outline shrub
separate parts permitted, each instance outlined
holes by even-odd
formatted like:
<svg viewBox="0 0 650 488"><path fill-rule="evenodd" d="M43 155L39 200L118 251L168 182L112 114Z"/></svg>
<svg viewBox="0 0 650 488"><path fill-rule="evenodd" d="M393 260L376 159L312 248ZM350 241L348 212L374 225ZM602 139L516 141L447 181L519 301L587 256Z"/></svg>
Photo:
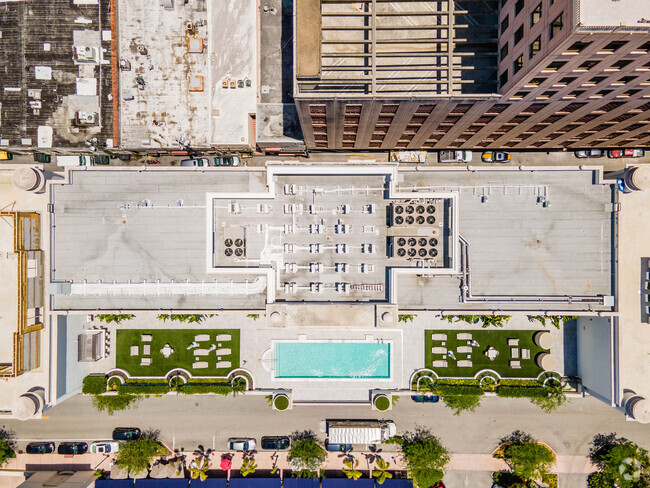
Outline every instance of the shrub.
<svg viewBox="0 0 650 488"><path fill-rule="evenodd" d="M274 406L276 410L282 411L286 410L289 406L289 400L286 395L277 395L274 400Z"/></svg>
<svg viewBox="0 0 650 488"><path fill-rule="evenodd" d="M479 386L479 381L475 379L458 379L444 378L446 379L442 379L438 380L437 384L444 385L474 385Z"/></svg>
<svg viewBox="0 0 650 488"><path fill-rule="evenodd" d="M504 379L499 380L499 385L508 386L532 387L544 386L536 379L530 380L524 380Z"/></svg>
<svg viewBox="0 0 650 488"><path fill-rule="evenodd" d="M119 325L120 322L125 321L132 320L135 316L131 314L104 314L96 316L101 321L105 323L115 323Z"/></svg>
<svg viewBox="0 0 650 488"><path fill-rule="evenodd" d="M104 375L90 375L85 377L84 377L82 385L82 393L85 394L95 394L95 395L107 392L107 377Z"/></svg>
<svg viewBox="0 0 650 488"><path fill-rule="evenodd" d="M169 385L165 383L163 384L154 384L156 383L149 384L129 383L125 383L118 388L121 394L151 395L165 394L170 391Z"/></svg>
<svg viewBox="0 0 650 488"><path fill-rule="evenodd" d="M547 389L541 386L535 387L519 387L503 385L499 385L496 390L497 396L508 398L543 398L548 396L548 392Z"/></svg>
<svg viewBox="0 0 650 488"><path fill-rule="evenodd" d="M14 442L15 434L13 431L6 430L3 426L0 430L0 468L10 459L16 458L16 454L14 450L15 444Z"/></svg>
<svg viewBox="0 0 650 488"><path fill-rule="evenodd" d="M385 411L389 409L390 407L390 401L387 397L383 395L380 395L375 398L374 403L376 409L380 411Z"/></svg>
<svg viewBox="0 0 650 488"><path fill-rule="evenodd" d="M560 384L552 386L545 387L547 394L545 397L539 397L531 398L531 402L535 404L545 412L550 413L566 403L567 399L566 395L563 390L562 386Z"/></svg>
<svg viewBox="0 0 650 488"><path fill-rule="evenodd" d="M233 392L233 387L227 383L188 383L178 388L178 391L182 394L205 394L212 393L222 395L227 395Z"/></svg>
<svg viewBox="0 0 650 488"><path fill-rule="evenodd" d="M478 385L442 385L439 383L434 386L434 392L440 396L450 396L467 395L480 396L484 393L482 388Z"/></svg>
<svg viewBox="0 0 650 488"><path fill-rule="evenodd" d="M615 433L608 436L597 435L594 439L593 447L590 451L590 460L596 465L600 472L592 474L589 479L589 488L599 488L603 486L615 486L621 488L638 488L650 486L650 458L648 452L644 449L624 438L616 438Z"/></svg>

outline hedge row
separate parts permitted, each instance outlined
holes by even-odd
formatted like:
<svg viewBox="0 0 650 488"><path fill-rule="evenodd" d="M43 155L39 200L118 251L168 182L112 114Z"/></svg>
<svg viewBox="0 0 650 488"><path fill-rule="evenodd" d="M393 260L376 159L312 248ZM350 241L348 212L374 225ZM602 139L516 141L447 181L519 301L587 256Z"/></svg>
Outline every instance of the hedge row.
<svg viewBox="0 0 650 488"><path fill-rule="evenodd" d="M500 379L499 384L502 385L507 386L530 387L537 387L541 386L541 383L535 379L529 380Z"/></svg>
<svg viewBox="0 0 650 488"><path fill-rule="evenodd" d="M212 393L224 395L230 394L233 390L232 386L227 383L188 383L178 387L174 390L182 394L201 394ZM152 394L152 395L165 394L172 390L168 384L159 384L125 383L118 388L121 393L145 395Z"/></svg>
<svg viewBox="0 0 650 488"><path fill-rule="evenodd" d="M82 385L82 394L101 394L106 392L107 388L107 379L105 375L92 375L84 377Z"/></svg>
<svg viewBox="0 0 650 488"><path fill-rule="evenodd" d="M444 385L436 384L434 388L435 393L441 396L470 395L476 395L478 396L483 395L484 391L480 386L476 385Z"/></svg>
<svg viewBox="0 0 650 488"><path fill-rule="evenodd" d="M440 379L435 383L438 385L461 385L480 386L479 381L474 379L461 379L443 378L445 379Z"/></svg>
<svg viewBox="0 0 650 488"><path fill-rule="evenodd" d="M548 392L546 388L539 386L527 387L499 385L496 390L497 396L511 398L543 398L548 396Z"/></svg>

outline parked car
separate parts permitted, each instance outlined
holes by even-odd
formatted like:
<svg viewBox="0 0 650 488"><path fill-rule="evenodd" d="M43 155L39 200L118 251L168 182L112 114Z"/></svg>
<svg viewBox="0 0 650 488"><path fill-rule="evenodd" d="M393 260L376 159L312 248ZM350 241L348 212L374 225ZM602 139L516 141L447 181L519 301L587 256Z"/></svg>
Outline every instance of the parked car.
<svg viewBox="0 0 650 488"><path fill-rule="evenodd" d="M57 450L58 454L71 455L84 454L88 452L88 444L85 442L63 442L59 444L59 445Z"/></svg>
<svg viewBox="0 0 650 488"><path fill-rule="evenodd" d="M94 454L103 454L114 453L119 450L119 443L112 441L97 441L92 443L90 447L90 452Z"/></svg>
<svg viewBox="0 0 650 488"><path fill-rule="evenodd" d="M605 156L605 151L600 149L586 149L582 150L578 150L574 153L577 158L600 158Z"/></svg>
<svg viewBox="0 0 650 488"><path fill-rule="evenodd" d="M141 435L141 431L139 428L129 427L119 427L114 429L112 436L112 440L122 440L126 441L139 439Z"/></svg>
<svg viewBox="0 0 650 488"><path fill-rule="evenodd" d="M511 155L504 151L486 151L482 153L481 158L483 162L490 163L505 163L511 160Z"/></svg>
<svg viewBox="0 0 650 488"><path fill-rule="evenodd" d="M236 155L231 155L229 156L223 156L215 157L213 161L214 166L241 166L241 158Z"/></svg>
<svg viewBox="0 0 650 488"><path fill-rule="evenodd" d="M208 158L195 158L193 159L182 160L179 166L192 167L205 167L210 166L210 163Z"/></svg>
<svg viewBox="0 0 650 488"><path fill-rule="evenodd" d="M608 158L634 158L641 157L645 154L643 149L622 148L620 149L615 149L608 151Z"/></svg>
<svg viewBox="0 0 650 488"><path fill-rule="evenodd" d="M333 444L329 443L326 439L325 443L325 447L328 452L348 452L352 450L352 445L350 444Z"/></svg>
<svg viewBox="0 0 650 488"><path fill-rule="evenodd" d="M13 154L3 150L0 150L0 161L5 161L12 160L13 156Z"/></svg>
<svg viewBox="0 0 650 488"><path fill-rule="evenodd" d="M55 442L34 442L28 444L25 449L26 454L49 454L55 452Z"/></svg>
<svg viewBox="0 0 650 488"><path fill-rule="evenodd" d="M230 438L228 441L228 449L238 451L252 451L256 449L257 445L255 439L251 438Z"/></svg>
<svg viewBox="0 0 650 488"><path fill-rule="evenodd" d="M274 436L269 436L261 438L261 448L267 450L287 450L290 446L290 440L288 437Z"/></svg>
<svg viewBox="0 0 650 488"><path fill-rule="evenodd" d="M426 393L424 394L416 395L412 395L411 397L412 401L419 403L436 403L439 401L439 397L430 393Z"/></svg>
<svg viewBox="0 0 650 488"><path fill-rule="evenodd" d="M473 156L472 151L458 150L444 150L439 152L439 162L444 163L452 163L459 162L457 163L467 162L471 162Z"/></svg>
<svg viewBox="0 0 650 488"><path fill-rule="evenodd" d="M109 156L105 155L95 155L95 164L100 165L108 165L110 162Z"/></svg>

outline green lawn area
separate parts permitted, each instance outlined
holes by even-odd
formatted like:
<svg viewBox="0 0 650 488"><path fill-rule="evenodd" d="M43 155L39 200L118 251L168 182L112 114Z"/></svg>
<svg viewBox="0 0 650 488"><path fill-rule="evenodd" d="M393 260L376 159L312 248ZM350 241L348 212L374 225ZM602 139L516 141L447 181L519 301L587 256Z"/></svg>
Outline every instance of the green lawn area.
<svg viewBox="0 0 650 488"><path fill-rule="evenodd" d="M227 376L230 371L239 367L240 359L240 329L122 329L117 331L117 348L116 367L127 371L131 376L142 377L163 377L171 370L175 368L184 368L194 376L205 377L220 377ZM196 337L201 335L208 336L208 340L200 340L198 348L187 349ZM175 351L166 358L161 352L167 343ZM229 353L222 351L220 355L222 364L217 368L217 357L216 352L222 349L230 349ZM223 340L216 341L216 335L230 335L230 341ZM137 355L131 355L131 349L134 345L138 348ZM151 342L142 341L142 336L151 335ZM196 363L207 363L207 367L194 367ZM149 354L145 354L145 345L150 345ZM143 365L141 361L147 362L150 357L150 365ZM231 362L230 366L224 363Z"/></svg>
<svg viewBox="0 0 650 488"><path fill-rule="evenodd" d="M472 330L451 329L447 330L425 330L425 367L434 370L439 377L473 377L479 371L486 369L491 369L497 372L502 378L535 378L543 371L535 362L535 358L538 353L545 351L534 343L533 338L537 331L523 330ZM457 353L457 347L468 347L468 339L459 340L456 334L471 334L472 339L479 343L479 347L471 347L471 353ZM455 354L456 360L441 353L432 353L432 347L443 347ZM519 361L521 367L517 369L510 366L512 349L518 349L518 358L513 360ZM490 345L500 353L494 360L490 360L484 353ZM444 345L441 340L432 340L432 334L446 334L447 338ZM433 360L447 360L447 367L433 366ZM457 361L471 361L472 365L468 367L461 367L457 366ZM508 339L518 339L520 343L516 346L508 346ZM523 359L523 349L527 349L531 352L529 359Z"/></svg>

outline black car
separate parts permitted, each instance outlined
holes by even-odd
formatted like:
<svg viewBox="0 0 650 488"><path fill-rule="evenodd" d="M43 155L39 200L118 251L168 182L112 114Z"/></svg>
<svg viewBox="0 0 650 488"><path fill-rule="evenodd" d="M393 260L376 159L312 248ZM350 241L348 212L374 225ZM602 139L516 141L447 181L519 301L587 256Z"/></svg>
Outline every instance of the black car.
<svg viewBox="0 0 650 488"><path fill-rule="evenodd" d="M50 155L38 152L33 152L33 157L35 162L46 163L46 164L51 162L51 157Z"/></svg>
<svg viewBox="0 0 650 488"><path fill-rule="evenodd" d="M110 161L109 156L96 154L95 157L95 164L98 165L106 165L110 164Z"/></svg>
<svg viewBox="0 0 650 488"><path fill-rule="evenodd" d="M49 454L55 452L55 444L52 442L34 442L28 444L25 449L26 454Z"/></svg>
<svg viewBox="0 0 650 488"><path fill-rule="evenodd" d="M112 436L112 440L122 440L126 441L139 439L141 435L141 431L139 428L127 427L119 427L114 429Z"/></svg>
<svg viewBox="0 0 650 488"><path fill-rule="evenodd" d="M85 442L63 442L59 444L59 445L57 450L58 454L71 455L83 454L87 453L88 449L88 444Z"/></svg>
<svg viewBox="0 0 650 488"><path fill-rule="evenodd" d="M435 395L428 393L430 394L412 395L411 398L414 402L421 403L436 403L439 401L439 397Z"/></svg>
<svg viewBox="0 0 650 488"><path fill-rule="evenodd" d="M261 445L262 449L269 450L287 450L290 446L290 441L288 437L262 437L261 441Z"/></svg>
<svg viewBox="0 0 650 488"><path fill-rule="evenodd" d="M330 444L326 439L325 443L325 447L328 452L347 452L352 451L352 447L353 448L351 444Z"/></svg>

